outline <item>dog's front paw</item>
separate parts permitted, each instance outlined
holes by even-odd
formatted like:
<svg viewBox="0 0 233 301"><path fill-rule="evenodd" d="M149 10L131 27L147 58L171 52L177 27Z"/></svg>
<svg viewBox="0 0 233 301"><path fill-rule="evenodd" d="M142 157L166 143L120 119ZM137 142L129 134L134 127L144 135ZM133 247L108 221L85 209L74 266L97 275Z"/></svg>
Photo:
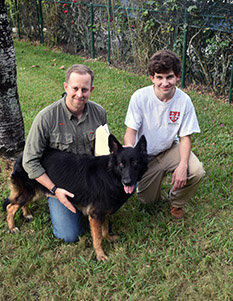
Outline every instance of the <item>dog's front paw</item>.
<svg viewBox="0 0 233 301"><path fill-rule="evenodd" d="M25 218L26 222L30 222L34 219L33 215L29 214L31 215L27 215L23 217Z"/></svg>
<svg viewBox="0 0 233 301"><path fill-rule="evenodd" d="M15 234L19 234L20 232L19 228L15 227L11 229L10 228L10 233Z"/></svg>
<svg viewBox="0 0 233 301"><path fill-rule="evenodd" d="M96 256L97 260L100 261L104 261L108 260L108 257L103 253L98 253Z"/></svg>
<svg viewBox="0 0 233 301"><path fill-rule="evenodd" d="M118 235L108 235L104 238L108 241L111 242L115 241L120 238Z"/></svg>

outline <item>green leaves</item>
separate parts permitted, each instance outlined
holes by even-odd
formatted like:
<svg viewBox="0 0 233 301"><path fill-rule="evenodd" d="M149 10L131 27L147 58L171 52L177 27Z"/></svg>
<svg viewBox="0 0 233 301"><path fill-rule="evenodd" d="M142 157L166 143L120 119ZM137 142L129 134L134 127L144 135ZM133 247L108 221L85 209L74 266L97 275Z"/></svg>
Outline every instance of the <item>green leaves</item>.
<svg viewBox="0 0 233 301"><path fill-rule="evenodd" d="M144 33L145 33L152 28L155 24L153 19L150 19L146 21L146 24L144 28Z"/></svg>

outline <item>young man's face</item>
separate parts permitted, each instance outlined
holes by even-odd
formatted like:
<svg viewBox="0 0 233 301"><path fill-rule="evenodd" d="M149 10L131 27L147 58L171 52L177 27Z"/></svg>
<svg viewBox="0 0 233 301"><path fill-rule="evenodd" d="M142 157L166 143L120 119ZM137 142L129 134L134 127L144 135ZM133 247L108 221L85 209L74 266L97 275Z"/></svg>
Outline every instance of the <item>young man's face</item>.
<svg viewBox="0 0 233 301"><path fill-rule="evenodd" d="M80 74L72 72L70 76L68 83L64 82L64 87L67 94L66 99L66 104L68 108L69 108L71 112L80 112L84 110L85 105L88 100L90 95L94 88L91 84L91 78L90 74Z"/></svg>
<svg viewBox="0 0 233 301"><path fill-rule="evenodd" d="M154 84L154 90L156 95L159 99L163 101L165 100L166 101L170 100L173 96L175 92L175 87L177 83L180 78L180 75L176 76L174 73L174 71L170 71L166 73L155 73L155 75L154 76L150 76L151 79Z"/></svg>

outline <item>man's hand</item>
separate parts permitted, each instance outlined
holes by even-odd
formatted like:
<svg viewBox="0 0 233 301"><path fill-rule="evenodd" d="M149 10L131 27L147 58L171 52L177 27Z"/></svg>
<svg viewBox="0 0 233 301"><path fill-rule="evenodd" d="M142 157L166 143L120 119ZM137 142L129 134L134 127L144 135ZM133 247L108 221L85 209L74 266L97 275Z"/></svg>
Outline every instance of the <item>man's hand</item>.
<svg viewBox="0 0 233 301"><path fill-rule="evenodd" d="M76 209L75 208L67 198L67 196L71 197L72 199L74 196L75 195L66 190L58 187L55 191L55 197L66 207L71 211L74 213L76 213ZM34 180L38 181L41 185L42 185L46 187L49 190L51 190L54 185L55 185L51 180L45 172L44 174Z"/></svg>
<svg viewBox="0 0 233 301"><path fill-rule="evenodd" d="M191 148L191 140L190 136L185 136L180 138L179 150L180 156L180 162L176 169L175 170L172 176L171 185L175 184L174 185L172 191L174 191L183 187L186 185L187 181L188 162L190 154Z"/></svg>
<svg viewBox="0 0 233 301"><path fill-rule="evenodd" d="M67 198L67 196L71 197L72 199L74 196L75 195L69 192L64 189L60 188L57 188L55 192L55 195L62 204L67 208L74 213L76 213L76 209L75 208Z"/></svg>
<svg viewBox="0 0 233 301"><path fill-rule="evenodd" d="M172 191L174 191L181 188L185 186L187 182L187 166L178 165L178 166L175 170L172 176L172 179L170 184L172 185L174 184Z"/></svg>

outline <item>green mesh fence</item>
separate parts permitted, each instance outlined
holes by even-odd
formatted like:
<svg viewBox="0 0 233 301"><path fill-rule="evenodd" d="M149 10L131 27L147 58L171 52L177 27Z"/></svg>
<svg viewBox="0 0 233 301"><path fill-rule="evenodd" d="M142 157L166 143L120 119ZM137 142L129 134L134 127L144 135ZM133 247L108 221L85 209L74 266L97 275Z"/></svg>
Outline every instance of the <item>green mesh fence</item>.
<svg viewBox="0 0 233 301"><path fill-rule="evenodd" d="M166 48L174 51L182 58L182 88L186 83L211 88L216 94L229 94L229 104L232 98L232 91L233 73L232 69L233 55L233 0L198 0L166 0L148 1L124 0L118 1L106 0L90 2L77 0L71 1L39 0L15 0L8 2L13 26L18 29L18 36L50 45L58 45L71 54L79 54L107 60L112 65L128 67L133 71L143 73L147 72L147 66L149 58L155 51Z"/></svg>

